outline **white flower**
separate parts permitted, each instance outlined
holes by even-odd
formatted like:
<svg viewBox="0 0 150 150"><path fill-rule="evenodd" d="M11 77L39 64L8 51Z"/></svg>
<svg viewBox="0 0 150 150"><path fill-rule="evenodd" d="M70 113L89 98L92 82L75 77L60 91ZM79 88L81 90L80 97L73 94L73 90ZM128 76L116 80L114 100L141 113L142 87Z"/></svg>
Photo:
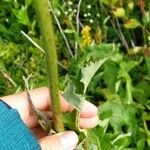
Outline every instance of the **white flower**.
<svg viewBox="0 0 150 150"><path fill-rule="evenodd" d="M66 14L64 15L68 15L68 11L63 12Z"/></svg>
<svg viewBox="0 0 150 150"><path fill-rule="evenodd" d="M68 11L71 12L73 11L72 8L69 8Z"/></svg>
<svg viewBox="0 0 150 150"><path fill-rule="evenodd" d="M68 1L68 5L72 5L74 3L72 1Z"/></svg>
<svg viewBox="0 0 150 150"><path fill-rule="evenodd" d="M69 8L68 11L71 12L72 12L72 8Z"/></svg>
<svg viewBox="0 0 150 150"><path fill-rule="evenodd" d="M86 14L89 16L91 16L91 13Z"/></svg>
<svg viewBox="0 0 150 150"><path fill-rule="evenodd" d="M58 10L55 12L57 16L60 16L61 14L62 13Z"/></svg>
<svg viewBox="0 0 150 150"><path fill-rule="evenodd" d="M74 9L74 13L78 12L76 11L78 10Z"/></svg>
<svg viewBox="0 0 150 150"><path fill-rule="evenodd" d="M7 18L4 20L7 22L9 22L9 19Z"/></svg>
<svg viewBox="0 0 150 150"><path fill-rule="evenodd" d="M92 23L94 22L93 19L90 19L89 22Z"/></svg>
<svg viewBox="0 0 150 150"><path fill-rule="evenodd" d="M90 9L91 9L91 5L87 5L87 8Z"/></svg>
<svg viewBox="0 0 150 150"><path fill-rule="evenodd" d="M89 15L85 14L84 13L84 17L87 17Z"/></svg>
<svg viewBox="0 0 150 150"><path fill-rule="evenodd" d="M100 15L98 12L96 15L99 19Z"/></svg>

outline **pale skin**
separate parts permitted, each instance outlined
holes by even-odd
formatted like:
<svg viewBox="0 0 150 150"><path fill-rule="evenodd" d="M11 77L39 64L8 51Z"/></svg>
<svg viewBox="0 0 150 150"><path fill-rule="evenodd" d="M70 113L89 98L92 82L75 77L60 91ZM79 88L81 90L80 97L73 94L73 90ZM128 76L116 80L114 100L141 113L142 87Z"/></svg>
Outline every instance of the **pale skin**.
<svg viewBox="0 0 150 150"><path fill-rule="evenodd" d="M3 97L0 98L13 108L17 109L23 121L30 129L36 137L37 138L42 149L43 150L63 150L61 149L68 150L73 150L78 142L78 138L75 132L71 131L67 131L53 135L47 135L38 125L36 117L33 114L27 98L26 92L22 92L22 93L15 94ZM53 117L52 116L52 112L48 110L51 109L51 103L49 95L49 92L47 87L41 87L43 88L38 88L30 91L31 98L33 103L36 108L46 113L49 118ZM80 128L91 128L95 127L98 123L97 109L94 105L87 101L85 101L81 112L79 120L79 124ZM60 96L61 102L61 108L62 112L69 112L73 110L73 107L66 102L63 98L64 97Z"/></svg>

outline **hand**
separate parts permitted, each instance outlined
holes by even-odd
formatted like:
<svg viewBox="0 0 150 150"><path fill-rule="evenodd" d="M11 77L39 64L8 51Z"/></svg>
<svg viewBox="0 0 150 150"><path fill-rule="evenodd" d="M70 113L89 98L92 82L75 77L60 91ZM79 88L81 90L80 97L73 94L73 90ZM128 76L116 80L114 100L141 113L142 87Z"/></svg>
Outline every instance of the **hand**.
<svg viewBox="0 0 150 150"><path fill-rule="evenodd" d="M63 132L53 135L47 135L38 125L36 117L32 114L32 111L27 98L26 92L16 94L7 96L0 98L2 99L9 105L13 108L17 109L24 123L28 126L39 141L40 147L41 145L42 150L49 150L47 149L54 150L62 150L64 147L64 150L73 150L78 142L78 138L75 132L71 131L67 131ZM40 110L46 113L49 118L53 117L52 116L52 112L48 109L51 108L51 102L50 100L48 88L44 87L42 88L38 88L30 91L31 98L35 107ZM79 124L80 128L91 128L95 127L98 123L97 109L94 105L87 101L85 101L80 115ZM61 106L62 112L69 112L73 111L73 107L60 96L61 102Z"/></svg>

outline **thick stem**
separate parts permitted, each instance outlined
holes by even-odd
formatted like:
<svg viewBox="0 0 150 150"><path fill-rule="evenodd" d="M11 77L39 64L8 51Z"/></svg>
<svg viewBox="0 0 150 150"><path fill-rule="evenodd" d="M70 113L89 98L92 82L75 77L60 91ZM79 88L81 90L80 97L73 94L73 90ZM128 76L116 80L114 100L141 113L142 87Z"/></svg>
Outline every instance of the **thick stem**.
<svg viewBox="0 0 150 150"><path fill-rule="evenodd" d="M49 89L51 97L53 113L53 119L54 127L57 132L60 132L64 130L63 126L61 109L59 96L58 83L58 76L57 59L57 55L56 48L55 39L52 21L51 14L50 16L48 5L48 1L46 0L33 0L33 5L35 9L38 19L40 27L44 45L44 49L46 54L47 70L48 76Z"/></svg>

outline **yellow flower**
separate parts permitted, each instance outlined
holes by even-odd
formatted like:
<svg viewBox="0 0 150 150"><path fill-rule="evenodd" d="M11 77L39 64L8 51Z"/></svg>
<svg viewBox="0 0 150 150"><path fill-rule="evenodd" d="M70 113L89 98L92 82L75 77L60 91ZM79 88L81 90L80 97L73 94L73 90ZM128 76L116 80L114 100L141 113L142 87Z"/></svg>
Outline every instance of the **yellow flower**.
<svg viewBox="0 0 150 150"><path fill-rule="evenodd" d="M81 47L83 48L90 45L92 41L90 34L91 27L90 29L90 27L86 25L87 26L84 26L81 32L82 38Z"/></svg>
<svg viewBox="0 0 150 150"><path fill-rule="evenodd" d="M90 33L88 32L92 29L90 27L86 25L85 28L84 26L81 32L82 35L84 35L88 33Z"/></svg>

